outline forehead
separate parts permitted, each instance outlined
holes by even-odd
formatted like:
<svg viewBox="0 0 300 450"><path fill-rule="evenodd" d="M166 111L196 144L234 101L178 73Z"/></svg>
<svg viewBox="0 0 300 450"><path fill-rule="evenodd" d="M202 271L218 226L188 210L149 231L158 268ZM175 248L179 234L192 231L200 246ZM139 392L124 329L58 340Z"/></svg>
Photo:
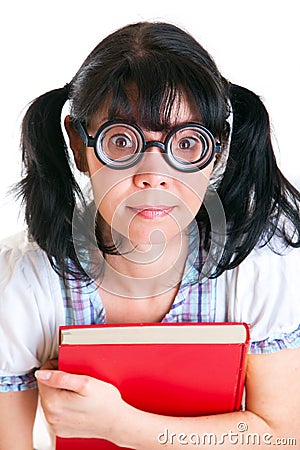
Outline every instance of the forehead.
<svg viewBox="0 0 300 450"><path fill-rule="evenodd" d="M122 101L118 102L110 95L106 100L102 107L98 111L92 121L93 126L99 126L108 120L121 120L137 124L148 130L159 131L168 129L185 122L201 122L201 116L198 111L195 102L191 100L187 93L178 90L173 97L166 98L164 102L157 103L154 99L152 104L142 98L135 86L129 86L126 90L126 102Z"/></svg>

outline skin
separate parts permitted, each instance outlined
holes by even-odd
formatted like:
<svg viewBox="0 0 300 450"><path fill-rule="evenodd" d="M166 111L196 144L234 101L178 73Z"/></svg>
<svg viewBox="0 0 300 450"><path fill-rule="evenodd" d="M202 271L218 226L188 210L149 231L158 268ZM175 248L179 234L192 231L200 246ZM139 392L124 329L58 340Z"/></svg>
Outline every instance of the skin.
<svg viewBox="0 0 300 450"><path fill-rule="evenodd" d="M300 373L300 348L295 350L283 350L271 355L249 355L247 370L247 398L246 411L204 417L184 418L168 417L142 412L124 402L118 390L113 386L90 377L69 374L56 370L56 361L49 361L41 370L36 372L43 409L54 433L60 436L94 437L107 439L120 446L142 450L162 448L156 437L167 428L170 433L215 433L219 436L232 430L236 431L238 422L246 422L249 432L272 435L273 442L276 437L292 437L300 440L300 391L299 387ZM180 174L175 179L156 147L149 149L150 158L144 160L144 166L135 167L133 171L125 176L117 171L109 171L110 178L105 178L106 170L96 158L93 149L85 148L80 137L71 126L68 116L65 122L76 161L80 170L88 171L94 183L94 192L101 213L109 226L113 226L115 214L125 214L125 227L116 231L126 237L125 242L137 248L134 259L125 258L121 255L109 258L110 268L115 269L122 282L122 293L114 293L109 286L98 286L110 322L123 322L131 317L132 321L159 320L168 311L177 291L177 282L168 291L160 290L159 285L166 280L157 277L160 264L167 273L171 256L182 268L185 262L179 256L187 247L182 235L187 211L192 219L201 204L213 163L201 175L201 193L194 188L199 179L187 178ZM0 422L0 450L13 450L17 441L19 450L32 450L31 432L36 402L36 392L32 391L12 394L0 394L0 410L13 411L13 420L10 413L3 415ZM181 199L176 218L167 216L154 220L134 215L127 217L126 201L146 194L162 194L163 198ZM148 279L147 290L142 300L133 299L132 283L126 283L126 279L131 277ZM193 119L193 112L185 105L182 110L182 116L174 118L174 122ZM148 140L163 139L163 134L145 131ZM164 448L181 449L183 445L175 439L173 444L167 443ZM151 252L161 250L163 244L165 249L157 263ZM96 118L89 131L93 135L102 119ZM161 234L151 243L151 235L159 227ZM103 187L98 191L97 175L100 171ZM222 449L233 449L228 440L222 445ZM258 447L247 444L247 448L270 448L266 443ZM82 159L82 152L86 153L86 158ZM184 446L194 448L193 443ZM208 445L202 448L212 448Z"/></svg>
<svg viewBox="0 0 300 450"><path fill-rule="evenodd" d="M149 148L139 163L127 170L114 170L104 165L97 159L93 148L86 148L77 130L72 127L69 116L65 118L65 125L78 169L87 171L91 179L95 202L102 218L101 229L114 239L122 236L122 255L115 256L107 255L105 273L99 291L110 322L123 322L125 317L131 321L142 320L147 321L160 320L169 309L178 289L184 267L188 249L188 238L185 231L200 208L207 188L209 177L214 166L214 160L202 170L194 173L185 173L172 168L164 159L159 148L155 147ZM184 98L174 107L170 122L173 127L184 123L198 121L198 116ZM92 120L88 131L93 137L101 125L107 121L107 111L104 111ZM143 129L147 141L164 141L167 132L153 132ZM137 298L144 300L138 304L132 301ZM136 310L142 308L139 315ZM86 159L81 158L84 152Z"/></svg>
<svg viewBox="0 0 300 450"><path fill-rule="evenodd" d="M0 393L0 409L2 413L0 423L0 450L13 450L17 448L19 450L32 450L33 446L32 437L32 433L38 396L38 391L36 389L20 392L12 392Z"/></svg>
<svg viewBox="0 0 300 450"><path fill-rule="evenodd" d="M299 439L300 395L299 385L300 365L300 349L296 350L284 350L271 355L249 355L247 371L247 402L246 411L205 417L189 418L166 417L147 413L140 411L125 403L116 388L108 384L89 377L72 375L56 371L47 370L38 372L37 377L43 375L47 380L39 378L43 405L46 415L56 434L63 436L77 436L105 438L121 446L144 450L162 448L156 437L166 428L172 433L212 432L220 435L236 428L239 422L247 423L249 432L268 433L274 437L294 437ZM193 188L180 178L169 178L161 167L153 166L160 163L158 157L151 167L138 168L132 175L116 184L120 190L111 190L106 200L101 203L100 211L111 226L113 222L113 213L119 204L136 192L154 189L169 190L185 202L193 215L199 209L203 194L191 195ZM145 249L153 223L137 216L129 237ZM137 305L130 300L131 307L124 308L111 295L105 305L109 308L109 301L114 305L111 316L121 321L130 314L137 320L136 310ZM124 273L135 276L137 269L140 276L144 266L118 260ZM93 152L87 149L87 161L90 174L92 178L99 169L99 162L95 158ZM176 229L166 220L166 225L170 230L164 229L164 223L159 223L167 237L167 242L176 246ZM182 121L190 120L192 114L186 104L180 111ZM206 182L213 167L212 163L204 172L201 185L206 188ZM155 303L155 298L146 299L146 318ZM158 133L147 134L147 139L159 139L164 138ZM182 444L175 441L172 445L167 443L166 448L182 448ZM173 299L176 292L173 292L165 304L165 312ZM232 448L232 444L224 442L222 448L227 449ZM150 265L153 276L156 265ZM158 154L160 150L153 148L151 152ZM77 137L71 134L71 142ZM143 225L143 234L138 230ZM270 447L267 443L259 447ZM91 131L96 131L98 125Z"/></svg>
<svg viewBox="0 0 300 450"><path fill-rule="evenodd" d="M42 371L37 372L44 410L47 418L56 434L62 436L73 436L105 438L120 446L142 450L149 450L162 447L156 437L167 428L170 433L198 434L207 433L214 433L220 438L223 433L236 432L238 423L246 423L248 427L247 433L257 433L266 440L259 445L247 445L248 449L268 448L275 443L275 439L295 438L299 446L300 435L299 430L300 404L299 382L300 368L300 348L293 350L282 350L272 355L248 355L247 386L247 411L191 418L175 418L146 413L130 406L123 401L117 389L106 383L89 377L74 375L46 369L51 367L51 363ZM182 449L182 444L175 440L167 444L163 448ZM221 448L231 450L233 445L227 438ZM194 444L187 443L186 448L195 448ZM202 448L211 448L211 445L203 445Z"/></svg>
<svg viewBox="0 0 300 450"><path fill-rule="evenodd" d="M214 161L200 172L188 173L181 172L173 168L162 158L160 149L156 147L149 148L140 162L130 169L122 170L113 170L103 165L96 157L93 148L85 148L81 138L70 124L69 117L66 117L65 123L76 162L79 170L87 170L92 181L94 196L99 212L110 229L115 229L129 240L133 247L137 247L142 251L147 249L151 240L151 235L158 227L169 245L173 244L172 239L185 228L195 216L200 207L205 194L210 174L213 168ZM185 99L181 99L180 104L174 106L170 119L173 127L190 121L199 122L198 116L190 107ZM140 214L138 209L140 205L148 205L152 206L167 205L173 209L168 214L162 217L157 214L145 216ZM90 124L89 132L93 137L101 125L106 122L107 112L103 111L99 116L95 117ZM142 129L147 141L164 141L167 132L154 132ZM86 155L83 163L81 154ZM156 243L160 241L158 236Z"/></svg>

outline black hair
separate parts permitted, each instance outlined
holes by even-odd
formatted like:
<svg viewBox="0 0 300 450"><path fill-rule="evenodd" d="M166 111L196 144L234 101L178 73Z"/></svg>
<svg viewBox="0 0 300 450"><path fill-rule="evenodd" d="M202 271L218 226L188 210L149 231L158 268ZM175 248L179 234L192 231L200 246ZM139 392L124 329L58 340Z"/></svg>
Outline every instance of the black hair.
<svg viewBox="0 0 300 450"><path fill-rule="evenodd" d="M80 121L88 125L95 115L109 103L108 119L125 118L151 130L167 129L170 125L170 114L176 98L185 95L196 108L202 123L216 136L221 137L225 146L229 131L227 122L230 100L234 118L229 156L224 176L218 187L218 194L223 204L227 222L227 235L223 255L213 275L218 276L225 270L236 267L258 243L265 245L274 234L280 235L286 245L300 247L299 193L284 177L277 166L272 147L268 114L260 98L249 90L230 83L221 76L214 61L204 48L188 33L171 24L142 22L127 26L109 35L92 51L69 84L63 88L51 91L36 99L29 108L23 120L21 140L25 173L18 187L25 205L25 215L30 235L47 254L54 268L62 275L70 272L70 260L78 277L87 277L76 255L72 234L72 216L77 198L84 204L83 196L71 170L67 149L61 129L61 111L66 99L70 99L72 119ZM203 205L196 218L199 228L205 230L207 246L210 239L210 225L208 216ZM116 250L105 243L100 228L96 226L96 234L99 248L105 254ZM137 110L132 108L129 86L135 86L137 98Z"/></svg>
<svg viewBox="0 0 300 450"><path fill-rule="evenodd" d="M222 203L226 215L227 225L227 241L216 274L235 267L240 264L256 245L264 246L269 245L276 252L283 250L285 246L300 247L300 218L299 214L300 198L300 193L284 176L277 165L272 145L269 116L267 110L259 97L248 89L232 84L228 84L228 93L233 109L233 126L229 157L225 173L218 190L218 194ZM271 239L275 235L281 238L281 245L273 245Z"/></svg>

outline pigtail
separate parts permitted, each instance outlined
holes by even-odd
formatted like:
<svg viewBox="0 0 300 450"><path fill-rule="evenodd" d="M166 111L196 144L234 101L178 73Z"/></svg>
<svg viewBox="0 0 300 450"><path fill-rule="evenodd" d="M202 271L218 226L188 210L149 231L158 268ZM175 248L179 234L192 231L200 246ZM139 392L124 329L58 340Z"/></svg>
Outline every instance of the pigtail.
<svg viewBox="0 0 300 450"><path fill-rule="evenodd" d="M238 266L257 244L264 245L268 244L274 234L279 235L285 244L296 247L300 247L300 223L299 214L300 194L286 179L278 168L272 146L271 139L269 117L267 111L259 97L252 92L236 85L230 84L228 88L228 93L233 109L233 126L230 150L226 171L218 192L225 211L228 227L228 239L218 268L229 269Z"/></svg>
<svg viewBox="0 0 300 450"><path fill-rule="evenodd" d="M213 276L218 276L224 271L238 266L256 245L272 245L275 233L287 245L300 247L300 221L299 216L300 194L284 177L277 166L272 147L268 114L260 98L247 89L231 84L221 78L212 60L205 50L188 35L172 25L141 23L121 29L108 37L94 49L72 80L72 118L89 122L110 100L109 118L126 117L132 106L126 87L136 83L140 102L145 107L139 109L138 121L155 129L162 129L162 112L168 122L170 108L177 93L185 92L193 98L207 127L225 143L228 137L224 124L227 114L225 106L229 98L233 111L233 128L230 138L230 147L224 175L217 187L217 192L224 208L227 226L225 247L220 261ZM61 128L61 110L68 97L68 88L62 88L46 93L33 102L24 117L21 142L25 172L23 180L18 185L19 193L23 198L26 219L30 235L47 254L54 268L61 274L70 273L70 267L74 267L76 278L87 277L75 253L84 254L85 243L94 243L96 234L96 253L115 253L115 247L105 244L106 235L97 222L95 231L95 215L88 216L89 209L71 171L67 150ZM214 238L204 204L196 217L207 248ZM72 218L77 199L81 208L76 217L77 234L74 244L72 236ZM160 85L153 85L153 77L149 76L149 67L156 76L158 68L161 80ZM84 226L88 217L92 226Z"/></svg>
<svg viewBox="0 0 300 450"><path fill-rule="evenodd" d="M72 226L72 216L75 204L75 195L81 191L75 180L70 167L67 149L61 127L61 110L68 97L68 88L64 87L46 93L32 102L24 117L22 124L21 145L24 169L24 176L17 188L18 195L22 197L25 208L25 219L27 223L30 237L37 242L40 247L45 250L53 266L60 267L63 271L68 256L75 258L71 236Z"/></svg>

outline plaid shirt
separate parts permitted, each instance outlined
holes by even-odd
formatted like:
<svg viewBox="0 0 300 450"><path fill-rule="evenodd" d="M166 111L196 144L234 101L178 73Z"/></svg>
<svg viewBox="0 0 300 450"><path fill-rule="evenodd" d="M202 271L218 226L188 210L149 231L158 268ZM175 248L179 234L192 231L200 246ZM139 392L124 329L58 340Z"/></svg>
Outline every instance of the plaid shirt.
<svg viewBox="0 0 300 450"><path fill-rule="evenodd" d="M199 283L199 272L198 267L202 267L205 257L205 253L199 244L198 230L193 229L190 235L189 250L182 280L178 291L170 310L165 316L162 321L163 323L172 322L215 322L216 300L216 279L205 279ZM90 284L85 284L78 280L68 280L65 282L61 281L66 317L66 325L77 325L105 323L106 319L105 314L98 291L94 283Z"/></svg>
<svg viewBox="0 0 300 450"><path fill-rule="evenodd" d="M199 272L197 268L202 266L205 256L194 236L192 236L190 240L189 254L186 263L183 278L176 296L170 310L165 316L162 321L163 323L174 322L215 322L216 314L216 288L218 279L205 279L199 283ZM75 279L64 282L61 278L61 286L65 312L65 321L66 325L79 325L105 323L106 319L105 315L105 311L96 287L94 283L88 284ZM286 334L282 334L278 339L272 340L266 339L262 341L250 343L249 352L253 354L270 353L277 351L283 348L295 348L300 346L300 327L293 332ZM37 387L33 372L28 374L19 376L10 376L0 377L0 391L4 392L9 391L21 391Z"/></svg>

